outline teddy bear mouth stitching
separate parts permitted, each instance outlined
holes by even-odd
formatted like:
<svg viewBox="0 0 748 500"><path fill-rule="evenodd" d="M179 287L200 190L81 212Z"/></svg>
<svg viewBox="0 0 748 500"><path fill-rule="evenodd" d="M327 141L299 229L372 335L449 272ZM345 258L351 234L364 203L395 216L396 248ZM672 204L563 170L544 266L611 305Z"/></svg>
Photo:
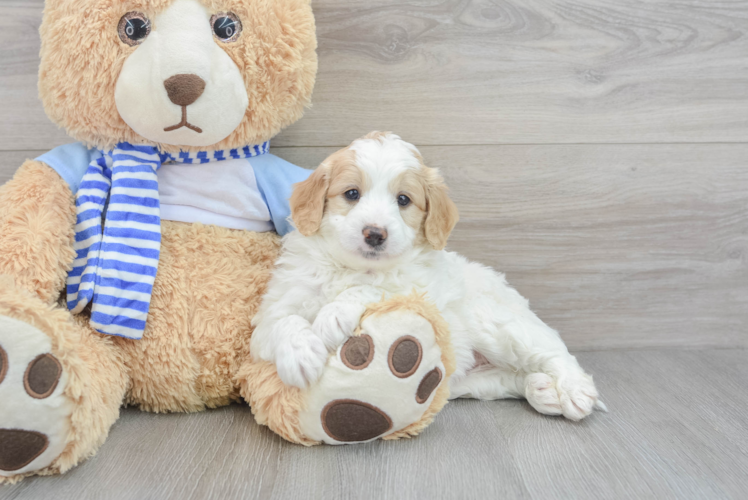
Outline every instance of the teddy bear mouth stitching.
<svg viewBox="0 0 748 500"><path fill-rule="evenodd" d="M164 81L164 86L171 102L181 107L182 111L182 115L181 120L178 124L165 128L164 131L169 132L185 127L198 133L203 133L202 129L194 125L190 124L187 120L187 107L195 102L204 93L206 85L205 81L197 75L193 74L179 74L170 77Z"/></svg>
<svg viewBox="0 0 748 500"><path fill-rule="evenodd" d="M187 106L182 106L182 118L179 124L164 128L164 132L169 132L185 127L198 133L203 133L202 129L192 124L187 121Z"/></svg>

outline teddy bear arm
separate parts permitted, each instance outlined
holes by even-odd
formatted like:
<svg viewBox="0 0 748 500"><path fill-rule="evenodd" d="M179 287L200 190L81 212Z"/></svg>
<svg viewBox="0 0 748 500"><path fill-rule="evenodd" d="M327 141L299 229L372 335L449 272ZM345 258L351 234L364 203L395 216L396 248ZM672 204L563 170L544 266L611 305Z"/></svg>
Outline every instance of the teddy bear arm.
<svg viewBox="0 0 748 500"><path fill-rule="evenodd" d="M16 173L14 177L0 188L0 273L13 277L16 284L28 290L48 304L58 299L75 256L73 248L75 219L75 206L74 197L67 182L45 163L34 160L27 160Z"/></svg>

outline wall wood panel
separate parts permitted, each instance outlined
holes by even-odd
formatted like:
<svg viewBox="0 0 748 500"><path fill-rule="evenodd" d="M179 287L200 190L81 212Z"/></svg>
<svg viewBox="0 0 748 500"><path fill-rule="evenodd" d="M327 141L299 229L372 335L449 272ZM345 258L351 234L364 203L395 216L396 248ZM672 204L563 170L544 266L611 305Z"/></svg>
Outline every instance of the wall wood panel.
<svg viewBox="0 0 748 500"><path fill-rule="evenodd" d="M318 25L320 70L312 108L304 119L276 139L277 146L340 146L372 129L394 129L421 145L542 143L739 142L748 140L748 0L721 2L706 0L641 2L633 0L441 0L402 2L390 0L315 0L313 4ZM43 4L41 0L0 0L0 149L43 149L65 142L65 135L46 119L35 92L39 45L37 31Z"/></svg>

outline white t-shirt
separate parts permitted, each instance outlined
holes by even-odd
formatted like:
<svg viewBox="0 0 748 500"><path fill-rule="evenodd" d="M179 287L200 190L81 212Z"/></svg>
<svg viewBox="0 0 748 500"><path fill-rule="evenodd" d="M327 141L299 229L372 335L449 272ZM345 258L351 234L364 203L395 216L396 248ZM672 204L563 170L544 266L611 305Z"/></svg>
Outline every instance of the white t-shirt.
<svg viewBox="0 0 748 500"><path fill-rule="evenodd" d="M161 219L184 222L197 222L229 228L256 231L273 231L273 226L269 210L258 187L251 159L233 159L203 164L191 164L169 163L162 165L158 172L158 182Z"/></svg>

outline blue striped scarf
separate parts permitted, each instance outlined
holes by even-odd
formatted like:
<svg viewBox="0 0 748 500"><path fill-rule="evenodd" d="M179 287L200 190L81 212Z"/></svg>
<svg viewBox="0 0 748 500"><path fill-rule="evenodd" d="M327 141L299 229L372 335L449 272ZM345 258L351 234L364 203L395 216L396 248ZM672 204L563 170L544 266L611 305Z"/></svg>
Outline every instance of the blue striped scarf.
<svg viewBox="0 0 748 500"><path fill-rule="evenodd" d="M153 286L157 272L161 243L160 212L157 171L163 163L172 162L191 164L255 157L269 152L269 141L259 145L224 151L173 154L159 152L155 147L120 143L112 152L103 152L101 157L91 162L76 194L76 209L77 213L75 243L76 259L67 280L67 294L68 308L74 313L78 313L91 303L91 324L100 333L136 339L142 338L148 314Z"/></svg>

